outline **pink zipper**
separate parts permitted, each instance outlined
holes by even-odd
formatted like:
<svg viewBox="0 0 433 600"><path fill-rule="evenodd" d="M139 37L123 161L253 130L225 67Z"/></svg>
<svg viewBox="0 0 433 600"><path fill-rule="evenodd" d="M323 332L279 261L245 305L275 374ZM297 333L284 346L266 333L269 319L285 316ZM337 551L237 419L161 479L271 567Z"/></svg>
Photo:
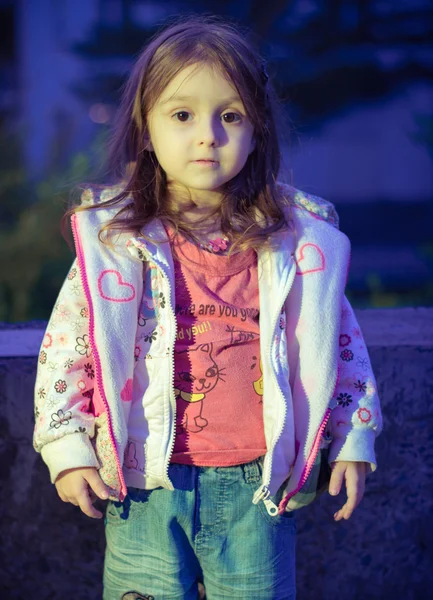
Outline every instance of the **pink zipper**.
<svg viewBox="0 0 433 600"><path fill-rule="evenodd" d="M331 408L327 408L325 415L320 425L315 439L308 459L303 471L297 487L291 492L290 492L283 498L278 507L278 513L279 515L283 514L290 499L302 488L309 476L313 467L320 448L321 438L325 429L331 414L332 410Z"/></svg>
<svg viewBox="0 0 433 600"><path fill-rule="evenodd" d="M290 499L302 488L310 474L313 467L320 448L321 437L322 437L333 409L336 405L328 407L326 411L317 433L308 459L303 471L298 486L293 491L288 493L282 500L279 505L278 510L279 515L283 514ZM333 400L339 384L340 376L340 366L337 359L337 375L333 393L331 397Z"/></svg>
<svg viewBox="0 0 433 600"><path fill-rule="evenodd" d="M72 214L71 220L72 232L75 244L82 282L89 307L89 336L95 363L96 378L99 392L106 411L107 417L109 436L114 452L116 462L118 478L120 485L120 493L119 500L122 501L127 494L127 490L123 475L122 468L116 446L111 415L105 393L103 385L101 364L99 354L96 345L94 332L95 328L94 319L94 313L90 290L88 283L86 274L84 256L81 245L76 214Z"/></svg>

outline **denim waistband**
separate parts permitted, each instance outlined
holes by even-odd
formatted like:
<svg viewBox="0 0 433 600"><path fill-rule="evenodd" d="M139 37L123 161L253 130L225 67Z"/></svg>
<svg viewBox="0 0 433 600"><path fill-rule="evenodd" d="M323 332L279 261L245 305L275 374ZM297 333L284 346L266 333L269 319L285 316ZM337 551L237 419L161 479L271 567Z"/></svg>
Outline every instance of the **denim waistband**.
<svg viewBox="0 0 433 600"><path fill-rule="evenodd" d="M196 480L202 472L212 470L216 473L221 473L222 476L229 478L233 477L235 480L239 475L240 471L245 482L259 485L262 477L262 470L264 457L262 456L248 463L233 466L215 467L188 465L177 463L170 463L169 468L169 476L176 490L177 489L190 490L194 489ZM143 490L133 487L128 487L128 495L134 497L141 492L149 491L151 490Z"/></svg>

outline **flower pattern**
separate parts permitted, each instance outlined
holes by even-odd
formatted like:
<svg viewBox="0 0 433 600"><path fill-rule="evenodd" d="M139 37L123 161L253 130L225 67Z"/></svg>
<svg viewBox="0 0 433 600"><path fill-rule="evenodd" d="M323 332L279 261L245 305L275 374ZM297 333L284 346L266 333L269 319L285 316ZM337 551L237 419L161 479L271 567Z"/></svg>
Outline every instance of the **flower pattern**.
<svg viewBox="0 0 433 600"><path fill-rule="evenodd" d="M351 339L349 335L345 334L341 334L339 337L339 342L340 346L344 347L349 345L351 341Z"/></svg>
<svg viewBox="0 0 433 600"><path fill-rule="evenodd" d="M54 373L57 369L58 368L58 364L51 361L49 361L48 366L48 370L50 373Z"/></svg>
<svg viewBox="0 0 433 600"><path fill-rule="evenodd" d="M94 370L92 363L87 363L85 364L84 365L84 369L87 376L91 379L93 379L95 375Z"/></svg>
<svg viewBox="0 0 433 600"><path fill-rule="evenodd" d="M60 333L56 335L56 341L59 345L63 346L67 345L69 337L63 332Z"/></svg>
<svg viewBox="0 0 433 600"><path fill-rule="evenodd" d="M354 384L354 386L357 390L361 392L365 392L366 390L366 383L358 379Z"/></svg>
<svg viewBox="0 0 433 600"><path fill-rule="evenodd" d="M337 403L342 406L345 407L349 406L353 400L351 395L347 393L340 393L338 397L337 398Z"/></svg>
<svg viewBox="0 0 433 600"><path fill-rule="evenodd" d="M92 440L96 454L101 463L99 474L108 485L114 484L117 478L117 468L115 460L113 460L113 447L109 432L107 417L106 412L95 419L96 434Z"/></svg>
<svg viewBox="0 0 433 600"><path fill-rule="evenodd" d="M52 344L52 336L50 333L46 333L44 337L43 344L42 344L44 348L49 348Z"/></svg>
<svg viewBox="0 0 433 600"><path fill-rule="evenodd" d="M64 304L59 304L57 310L57 318L58 322L69 321L70 317L70 312L69 312Z"/></svg>
<svg viewBox="0 0 433 600"><path fill-rule="evenodd" d="M76 332L80 330L84 327L84 322L80 319L76 318L73 322L71 322L70 326L72 331Z"/></svg>
<svg viewBox="0 0 433 600"><path fill-rule="evenodd" d="M341 314L342 318L345 319L349 317L351 312L348 306L344 305L342 309Z"/></svg>
<svg viewBox="0 0 433 600"><path fill-rule="evenodd" d="M88 358L90 357L91 353L89 339L89 335L85 334L81 337L77 337L76 340L76 344L75 349L80 355L84 355Z"/></svg>
<svg viewBox="0 0 433 600"><path fill-rule="evenodd" d="M78 296L80 293L80 286L78 282L74 282L70 287L70 291L72 295Z"/></svg>
<svg viewBox="0 0 433 600"><path fill-rule="evenodd" d="M353 360L354 356L353 352L350 350L346 348L340 354L341 357L343 361L348 362Z"/></svg>
<svg viewBox="0 0 433 600"><path fill-rule="evenodd" d="M53 413L51 416L51 420L50 427L53 428L57 429L63 425L68 425L70 419L71 419L72 415L71 411L67 411L66 413L62 410L61 409L56 412L58 413Z"/></svg>
<svg viewBox="0 0 433 600"><path fill-rule="evenodd" d="M358 409L357 413L359 420L363 423L368 423L371 419L372 418L371 411L365 407L362 407Z"/></svg>
<svg viewBox="0 0 433 600"><path fill-rule="evenodd" d="M40 364L45 364L47 360L47 354L46 352L42 350L39 355L39 360Z"/></svg>
<svg viewBox="0 0 433 600"><path fill-rule="evenodd" d="M57 321L53 316L50 321L47 329L50 331L54 331L56 330L58 325Z"/></svg>
<svg viewBox="0 0 433 600"><path fill-rule="evenodd" d="M89 316L89 309L86 307L85 307L80 310L80 316L84 318L88 318Z"/></svg>
<svg viewBox="0 0 433 600"><path fill-rule="evenodd" d="M360 367L365 371L369 370L368 369L368 359L365 357L359 357L358 355L357 359L356 366Z"/></svg>
<svg viewBox="0 0 433 600"><path fill-rule="evenodd" d="M163 293L161 292L158 297L157 302L160 308L165 308L165 305L166 301Z"/></svg>
<svg viewBox="0 0 433 600"><path fill-rule="evenodd" d="M156 330L154 330L150 333L145 335L144 340L145 342L149 342L151 343L156 340L157 336L158 335Z"/></svg>
<svg viewBox="0 0 433 600"><path fill-rule="evenodd" d="M67 387L66 381L64 380L59 380L55 382L54 387L54 388L57 393L63 393L66 391Z"/></svg>
<svg viewBox="0 0 433 600"><path fill-rule="evenodd" d="M70 369L73 366L74 362L72 359L67 359L64 364L64 368L66 369Z"/></svg>
<svg viewBox="0 0 433 600"><path fill-rule="evenodd" d="M361 331L359 327L356 327L351 330L353 337L357 338L358 339L362 339L362 335Z"/></svg>
<svg viewBox="0 0 433 600"><path fill-rule="evenodd" d="M50 410L54 409L55 406L60 402L60 398L52 396L50 396L47 402L47 409Z"/></svg>
<svg viewBox="0 0 433 600"><path fill-rule="evenodd" d="M69 273L67 279L70 280L74 279L75 278L77 273L77 269L76 268L72 268Z"/></svg>

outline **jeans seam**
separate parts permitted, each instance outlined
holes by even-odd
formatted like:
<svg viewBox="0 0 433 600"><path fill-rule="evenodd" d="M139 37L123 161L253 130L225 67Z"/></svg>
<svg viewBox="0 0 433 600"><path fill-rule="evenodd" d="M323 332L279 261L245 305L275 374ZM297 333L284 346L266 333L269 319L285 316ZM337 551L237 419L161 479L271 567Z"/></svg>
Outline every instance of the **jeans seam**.
<svg viewBox="0 0 433 600"><path fill-rule="evenodd" d="M206 542L212 539L215 534L219 534L223 529L223 523L224 507L227 501L227 477L225 471L222 470L219 477L217 491L216 489L217 497L215 515L215 519L212 525L203 530L202 528L197 534L194 541L194 547L197 557L199 557L202 545Z"/></svg>

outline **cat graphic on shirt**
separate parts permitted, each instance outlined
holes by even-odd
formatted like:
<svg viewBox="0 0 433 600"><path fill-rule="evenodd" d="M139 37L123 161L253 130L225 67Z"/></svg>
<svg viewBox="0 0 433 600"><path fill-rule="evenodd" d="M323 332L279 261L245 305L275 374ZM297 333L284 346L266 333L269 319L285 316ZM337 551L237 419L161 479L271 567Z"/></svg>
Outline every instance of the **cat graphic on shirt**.
<svg viewBox="0 0 433 600"><path fill-rule="evenodd" d="M203 408L203 402L207 394L214 389L220 380L224 382L222 376L225 369L220 369L212 357L213 343L205 343L192 348L176 352L177 356L185 355L185 367L191 366L187 363L195 357L190 355L195 352L200 354L195 361L194 371L180 369L175 374L175 392L178 403L178 411L182 416L180 430L179 432L186 431L193 433L198 433L209 424L202 414Z"/></svg>

